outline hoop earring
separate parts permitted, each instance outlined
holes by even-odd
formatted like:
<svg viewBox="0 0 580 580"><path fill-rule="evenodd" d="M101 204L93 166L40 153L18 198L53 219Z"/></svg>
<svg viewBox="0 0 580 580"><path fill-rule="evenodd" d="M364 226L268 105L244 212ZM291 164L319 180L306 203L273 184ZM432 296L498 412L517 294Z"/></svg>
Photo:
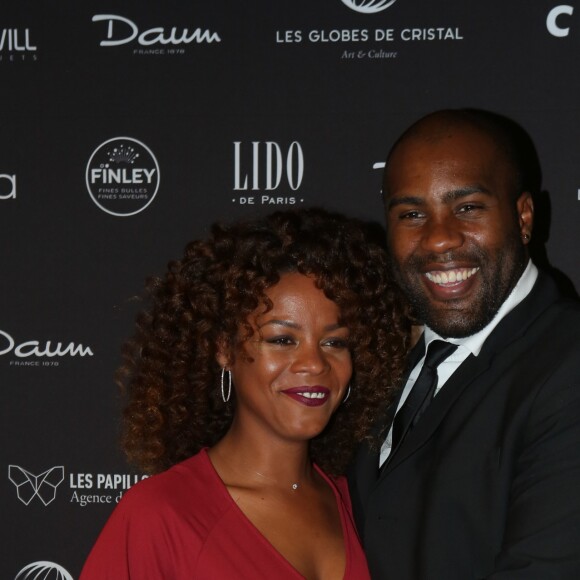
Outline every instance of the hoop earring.
<svg viewBox="0 0 580 580"><path fill-rule="evenodd" d="M232 378L231 371L222 368L221 377L221 392L222 398L224 403L226 403L230 400L231 394L232 382ZM224 382L224 377L226 372L228 373L228 390L227 397L225 393Z"/></svg>
<svg viewBox="0 0 580 580"><path fill-rule="evenodd" d="M347 389L347 393L345 397L342 401L342 403L345 403L349 398L351 394L351 385L349 384Z"/></svg>

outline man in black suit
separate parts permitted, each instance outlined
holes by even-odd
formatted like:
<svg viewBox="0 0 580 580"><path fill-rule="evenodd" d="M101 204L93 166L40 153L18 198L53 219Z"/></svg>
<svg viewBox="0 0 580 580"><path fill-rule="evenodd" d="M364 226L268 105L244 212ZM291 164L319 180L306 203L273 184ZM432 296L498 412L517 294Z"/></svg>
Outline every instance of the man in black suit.
<svg viewBox="0 0 580 580"><path fill-rule="evenodd" d="M396 143L386 161L384 187L388 239L396 279L426 330L412 353L404 387L380 426L379 448L368 447L359 452L350 477L353 505L373 578L389 580L539 580L580 578L580 305L560 297L553 281L529 260L528 249L533 223L533 201L526 182L517 138L499 117L479 111L438 111L416 122Z"/></svg>

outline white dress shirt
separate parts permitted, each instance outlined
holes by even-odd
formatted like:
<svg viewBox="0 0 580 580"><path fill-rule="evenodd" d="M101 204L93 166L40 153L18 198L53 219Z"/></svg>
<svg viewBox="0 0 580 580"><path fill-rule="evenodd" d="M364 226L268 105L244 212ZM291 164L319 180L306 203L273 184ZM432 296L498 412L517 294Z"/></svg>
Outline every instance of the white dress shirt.
<svg viewBox="0 0 580 580"><path fill-rule="evenodd" d="M538 270L530 260L525 270L511 293L501 306L493 319L480 331L470 336L458 339L454 338L443 339L427 326L424 330L424 336L426 348L433 340L444 340L459 346L447 359L440 363L437 369L438 381L435 393L435 397L445 383L470 354L478 356L485 341L502 319L529 294L538 277ZM410 392L423 367L425 356L424 356L413 369L406 383L397 407L397 413L403 404ZM381 448L379 464L381 467L391 453L392 439L392 425Z"/></svg>

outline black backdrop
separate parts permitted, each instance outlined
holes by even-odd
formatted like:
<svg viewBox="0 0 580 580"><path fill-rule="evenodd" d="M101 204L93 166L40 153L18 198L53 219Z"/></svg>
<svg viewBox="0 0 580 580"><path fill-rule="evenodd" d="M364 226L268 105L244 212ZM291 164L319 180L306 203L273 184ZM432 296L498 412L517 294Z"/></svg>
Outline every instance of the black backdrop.
<svg viewBox="0 0 580 580"><path fill-rule="evenodd" d="M580 76L580 7L575 0L500 1L430 0L293 0L236 2L232 0L57 2L5 0L0 8L0 381L2 445L0 489L2 538L1 577L22 578L32 570L45 570L48 578L77 578L84 558L119 496L140 476L129 470L117 448L118 396L112 377L123 339L130 335L145 275L162 272L168 259L179 256L187 240L206 235L209 223L300 205L320 205L362 218L382 221L379 165L395 137L414 119L436 108L468 106L489 109L511 117L529 130L542 163L544 196L539 217L551 227L541 234L549 262L580 288L577 248L580 241Z"/></svg>

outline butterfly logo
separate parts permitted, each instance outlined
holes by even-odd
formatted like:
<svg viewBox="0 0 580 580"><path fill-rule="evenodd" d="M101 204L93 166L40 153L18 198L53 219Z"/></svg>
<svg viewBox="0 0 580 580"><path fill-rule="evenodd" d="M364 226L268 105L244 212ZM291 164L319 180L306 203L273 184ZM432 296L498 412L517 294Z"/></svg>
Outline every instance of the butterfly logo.
<svg viewBox="0 0 580 580"><path fill-rule="evenodd" d="M9 465L9 480L16 486L18 499L26 505L29 505L36 495L45 506L49 504L55 499L57 487L61 484L64 479L64 466L56 466L49 469L38 475L35 475L31 472L17 465Z"/></svg>

